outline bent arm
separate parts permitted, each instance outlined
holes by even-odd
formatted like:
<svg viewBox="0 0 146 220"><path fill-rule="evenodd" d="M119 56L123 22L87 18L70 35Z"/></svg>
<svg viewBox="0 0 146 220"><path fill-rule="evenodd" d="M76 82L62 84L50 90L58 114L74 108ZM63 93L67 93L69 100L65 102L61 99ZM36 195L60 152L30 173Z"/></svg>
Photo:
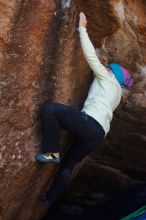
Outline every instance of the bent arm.
<svg viewBox="0 0 146 220"><path fill-rule="evenodd" d="M101 79L105 79L107 80L111 79L111 75L108 72L104 65L102 65L97 56L94 48L91 42L85 27L81 26L78 28L80 35L80 39L83 52L84 55L90 67L93 71L96 76Z"/></svg>

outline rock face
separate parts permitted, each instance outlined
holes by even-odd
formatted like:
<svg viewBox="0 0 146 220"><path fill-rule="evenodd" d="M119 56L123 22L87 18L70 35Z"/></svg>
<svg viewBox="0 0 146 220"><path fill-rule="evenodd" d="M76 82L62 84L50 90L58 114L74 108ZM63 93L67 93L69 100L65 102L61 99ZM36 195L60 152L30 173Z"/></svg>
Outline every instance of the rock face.
<svg viewBox="0 0 146 220"><path fill-rule="evenodd" d="M37 220L43 215L45 211L39 200L39 196L44 193L51 183L54 173L57 168L53 165L41 166L34 161L34 157L40 144L41 133L39 123L39 107L45 100L64 103L80 109L86 97L88 84L92 77L92 74L84 59L80 45L77 28L78 18L79 11L85 11L88 21L88 32L95 47L102 47L101 51L104 55L106 47L106 58L111 62L117 62L124 66L131 72L135 82L133 88L129 91L125 91L125 97L116 112L112 123L111 130L103 144L85 161L85 171L91 169L97 171L96 176L100 175L104 172L107 185L116 186L117 180L121 187L132 183L146 181L146 165L145 161L146 151L146 68L145 64L146 62L146 6L144 0L122 0L109 0L105 1L97 0L86 1L80 0L63 0L59 1L55 0L21 1L15 0L0 0L0 94L1 102L0 107L1 111L0 118L0 214L1 219L11 220L16 219L24 220L33 219ZM86 175L87 180L93 178L95 171L88 179L88 172L83 172L81 168L79 175ZM65 140L63 146L67 144L68 140ZM102 174L103 182L104 178Z"/></svg>

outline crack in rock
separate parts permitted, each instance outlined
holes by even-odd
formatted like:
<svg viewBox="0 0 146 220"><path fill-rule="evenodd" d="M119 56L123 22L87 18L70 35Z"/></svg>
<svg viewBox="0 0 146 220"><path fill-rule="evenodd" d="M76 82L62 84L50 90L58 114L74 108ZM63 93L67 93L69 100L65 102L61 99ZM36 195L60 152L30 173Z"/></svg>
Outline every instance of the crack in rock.
<svg viewBox="0 0 146 220"><path fill-rule="evenodd" d="M63 9L65 9L70 7L72 2L72 0L62 0L61 3L62 10Z"/></svg>

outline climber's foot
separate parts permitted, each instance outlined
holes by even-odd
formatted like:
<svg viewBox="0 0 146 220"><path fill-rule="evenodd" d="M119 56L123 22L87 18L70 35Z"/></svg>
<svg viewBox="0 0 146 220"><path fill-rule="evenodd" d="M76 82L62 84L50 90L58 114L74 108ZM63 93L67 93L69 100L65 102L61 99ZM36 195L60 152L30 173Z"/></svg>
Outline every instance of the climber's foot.
<svg viewBox="0 0 146 220"><path fill-rule="evenodd" d="M59 163L61 159L59 155L59 153L42 153L44 154L38 153L40 154L37 154L35 158L36 160L37 161L43 163Z"/></svg>

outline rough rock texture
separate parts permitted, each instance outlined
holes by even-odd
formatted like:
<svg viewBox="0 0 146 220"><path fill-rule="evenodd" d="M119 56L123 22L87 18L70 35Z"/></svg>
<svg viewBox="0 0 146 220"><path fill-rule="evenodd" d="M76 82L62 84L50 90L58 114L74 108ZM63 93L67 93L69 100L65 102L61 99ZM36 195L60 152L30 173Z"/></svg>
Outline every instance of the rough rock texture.
<svg viewBox="0 0 146 220"><path fill-rule="evenodd" d="M146 60L146 6L144 0L109 0L105 1L99 0L92 0L88 1L80 0L72 1L74 0L22 0L0 0L0 95L1 101L0 108L1 112L0 117L0 175L1 179L0 186L0 218L8 220L18 219L28 220L39 219L46 212L39 201L39 197L46 189L50 185L57 167L53 165L41 166L34 161L34 156L38 150L40 144L39 109L40 105L46 100L60 102L73 106L80 109L87 93L88 84L92 77L91 72L83 57L80 45L77 28L78 18L78 14L81 10L86 13L88 21L88 32L95 46L98 47L106 48L106 58L110 61L118 62L131 71L135 82L133 89L130 91L124 91L126 95L115 114L111 130L102 146L92 153L85 163L84 170L82 168L79 176L86 177L86 181L90 181L93 178L102 176L102 183L111 187L117 187L117 182L121 188L133 183L146 180L146 165L145 161L146 151L146 68L145 64ZM65 147L69 141L68 136L64 136L62 144ZM88 176L88 170L93 170L92 175ZM104 41L105 45L101 46Z"/></svg>

